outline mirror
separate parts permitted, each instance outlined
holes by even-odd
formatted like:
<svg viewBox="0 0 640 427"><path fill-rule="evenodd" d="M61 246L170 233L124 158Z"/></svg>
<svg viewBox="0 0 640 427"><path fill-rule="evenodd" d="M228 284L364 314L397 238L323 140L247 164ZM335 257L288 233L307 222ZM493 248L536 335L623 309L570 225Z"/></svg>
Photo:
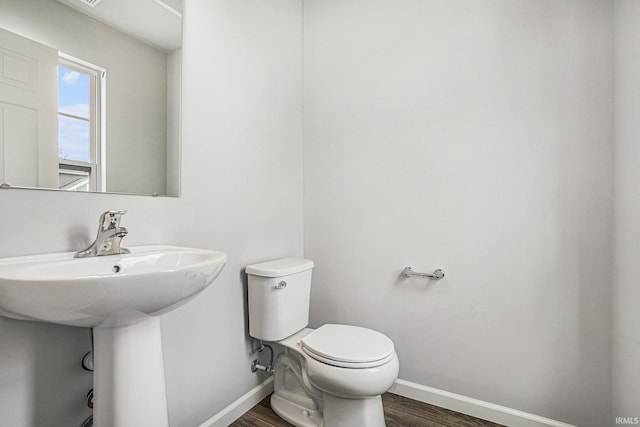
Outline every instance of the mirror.
<svg viewBox="0 0 640 427"><path fill-rule="evenodd" d="M179 151L182 0L1 0L0 5L0 184L9 187L177 196L179 192Z"/></svg>

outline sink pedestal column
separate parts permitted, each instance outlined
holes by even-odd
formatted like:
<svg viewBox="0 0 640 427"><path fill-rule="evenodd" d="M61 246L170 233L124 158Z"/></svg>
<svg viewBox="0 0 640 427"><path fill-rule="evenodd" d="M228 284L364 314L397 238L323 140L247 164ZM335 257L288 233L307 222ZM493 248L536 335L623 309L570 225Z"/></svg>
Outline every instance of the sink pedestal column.
<svg viewBox="0 0 640 427"><path fill-rule="evenodd" d="M94 343L94 426L99 427L168 427L168 415L159 317L148 316L141 321L130 325L113 327L98 326L93 329Z"/></svg>

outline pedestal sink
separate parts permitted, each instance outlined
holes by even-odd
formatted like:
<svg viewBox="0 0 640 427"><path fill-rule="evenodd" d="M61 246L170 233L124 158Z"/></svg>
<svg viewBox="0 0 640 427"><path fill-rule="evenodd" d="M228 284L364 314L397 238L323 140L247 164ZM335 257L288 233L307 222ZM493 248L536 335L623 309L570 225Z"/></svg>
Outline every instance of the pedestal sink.
<svg viewBox="0 0 640 427"><path fill-rule="evenodd" d="M168 421L159 316L176 308L195 296L213 282L225 265L227 255L216 251L170 246L140 246L128 248L132 251L128 254L76 259L73 252L0 259L0 315L11 318L93 328L94 346L94 424L98 427L168 427Z"/></svg>

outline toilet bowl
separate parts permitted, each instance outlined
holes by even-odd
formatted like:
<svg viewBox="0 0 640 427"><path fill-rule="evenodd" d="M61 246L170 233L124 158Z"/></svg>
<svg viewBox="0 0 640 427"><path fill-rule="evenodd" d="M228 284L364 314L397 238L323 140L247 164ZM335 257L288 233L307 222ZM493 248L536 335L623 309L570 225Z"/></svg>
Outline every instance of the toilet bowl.
<svg viewBox="0 0 640 427"><path fill-rule="evenodd" d="M345 427L349 426L380 427L385 425L380 395L389 389L398 376L399 362L391 341L385 336L369 329L345 325L327 324L315 330L307 328L277 343L286 349L276 360L274 391L271 400L271 406L278 415L296 426L311 427ZM358 338L350 341L345 338ZM292 368L292 360L296 366Z"/></svg>
<svg viewBox="0 0 640 427"><path fill-rule="evenodd" d="M315 329L307 329L312 261L287 258L249 266L245 269L249 277L249 313L250 335L255 338L280 344L284 350L277 357L273 367L275 371L274 392L271 398L271 406L279 416L298 427L385 427L381 395L390 388L398 375L399 363L392 340L381 333L367 328L348 325L326 324Z"/></svg>

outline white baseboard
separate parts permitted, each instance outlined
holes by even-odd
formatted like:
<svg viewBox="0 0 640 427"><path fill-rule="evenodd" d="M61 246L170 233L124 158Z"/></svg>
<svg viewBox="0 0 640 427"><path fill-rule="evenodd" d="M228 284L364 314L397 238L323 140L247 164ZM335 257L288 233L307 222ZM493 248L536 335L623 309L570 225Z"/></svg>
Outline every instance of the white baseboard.
<svg viewBox="0 0 640 427"><path fill-rule="evenodd" d="M569 424L490 403L407 381L398 379L388 392L451 410L511 427L576 427Z"/></svg>
<svg viewBox="0 0 640 427"><path fill-rule="evenodd" d="M451 410L511 427L576 427L569 424L472 398L441 390L400 379L398 379L388 392ZM255 387L199 426L200 427L227 427L267 396L273 391L273 376Z"/></svg>
<svg viewBox="0 0 640 427"><path fill-rule="evenodd" d="M209 419L203 423L198 427L227 427L267 396L273 391L273 375L266 380L252 389Z"/></svg>

